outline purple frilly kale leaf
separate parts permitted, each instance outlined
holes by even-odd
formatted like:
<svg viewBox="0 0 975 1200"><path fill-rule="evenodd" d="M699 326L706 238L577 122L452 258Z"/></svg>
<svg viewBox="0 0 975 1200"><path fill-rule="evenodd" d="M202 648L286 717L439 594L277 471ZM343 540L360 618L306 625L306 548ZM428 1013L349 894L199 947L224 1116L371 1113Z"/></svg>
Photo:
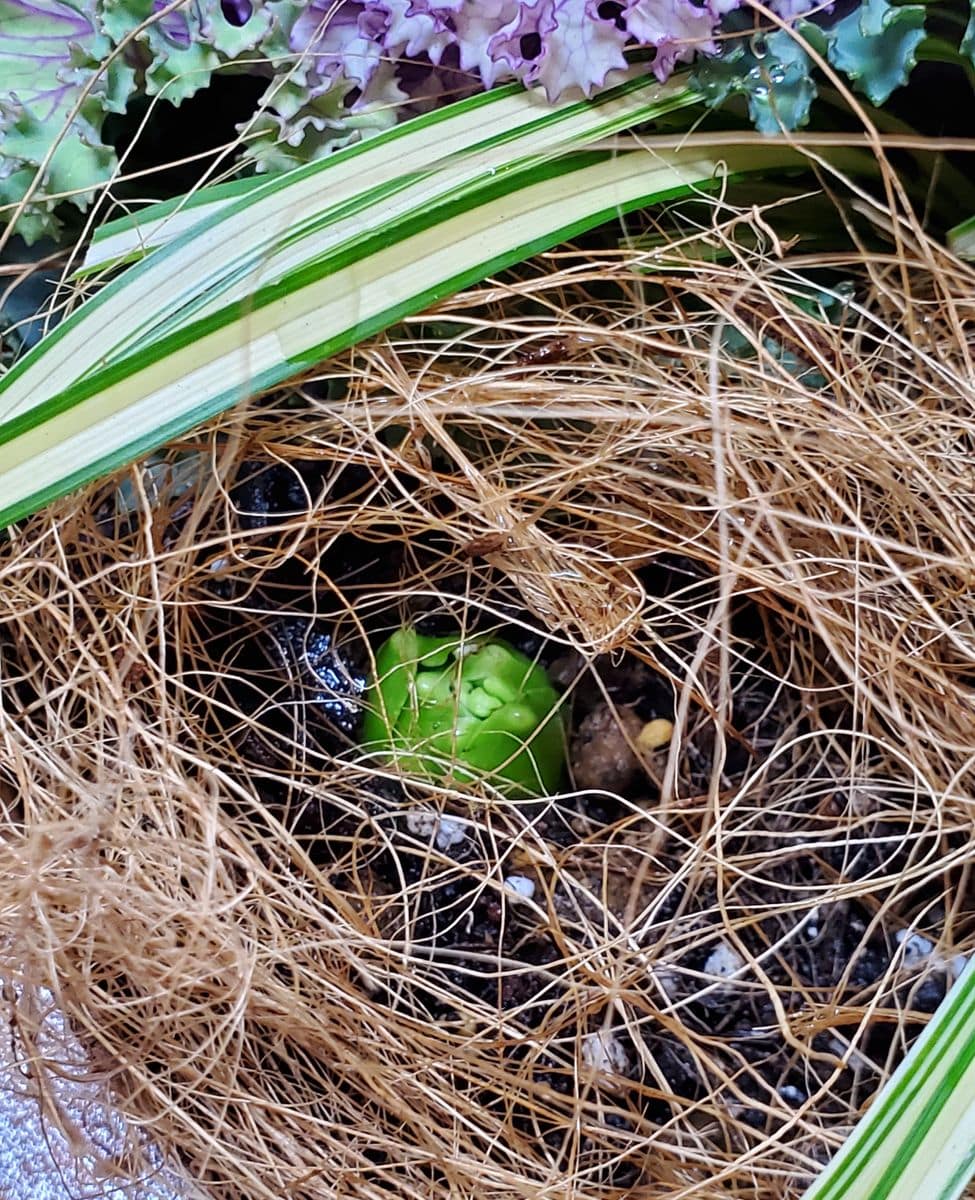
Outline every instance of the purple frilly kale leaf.
<svg viewBox="0 0 975 1200"><path fill-rule="evenodd" d="M625 69L627 64L622 51L629 35L610 17L601 17L591 0L537 0L517 5L519 12L488 42L488 53L493 60L504 63L515 76L527 84L542 84L550 101L575 90L588 96L603 86L611 72Z"/></svg>
<svg viewBox="0 0 975 1200"><path fill-rule="evenodd" d="M457 44L455 17L462 7L459 2L436 6L437 11L431 11L429 6L421 6L410 0L384 0L375 6L386 18L382 36L384 51L393 53L398 58L415 59L424 54L434 65L439 65L447 48Z"/></svg>
<svg viewBox="0 0 975 1200"><path fill-rule="evenodd" d="M439 54L450 44L456 45L460 71L477 75L485 88L515 77L528 84L541 84L552 100L575 89L588 95L603 85L611 71L626 68L622 51L628 36L612 17L600 16L596 0L482 0L476 4L459 0L405 0L406 14L412 19L423 17L437 24ZM389 36L386 44L391 53L400 49ZM390 10L395 6L387 1L380 6ZM390 25L391 36L397 27ZM396 0L397 8L404 0Z"/></svg>
<svg viewBox="0 0 975 1200"><path fill-rule="evenodd" d="M447 34L450 40L446 44L456 46L458 68L465 73L478 76L484 88L488 89L502 78L512 78L511 72L488 51L491 41L507 23L514 19L521 5L513 0L486 0L473 4L465 0L413 0L408 5L408 13L413 16L423 16L436 22L438 29Z"/></svg>
<svg viewBox="0 0 975 1200"><path fill-rule="evenodd" d="M830 3L817 2L817 0L764 0L768 7L786 22L794 23L802 17L807 17L814 13L819 14L824 14L832 12L834 5Z"/></svg>
<svg viewBox="0 0 975 1200"><path fill-rule="evenodd" d="M83 210L90 202L94 189L111 178L117 164L115 152L101 140L101 130L106 112L122 112L134 82L134 72L119 59L103 66L112 46L98 29L94 0L0 0L0 211L0 224L9 222L16 207L34 185L38 170L44 162L43 175L17 222L17 231L30 242L46 234L56 235L60 226L54 214L59 194Z"/></svg>
<svg viewBox="0 0 975 1200"><path fill-rule="evenodd" d="M258 171L276 171L321 158L366 134L389 127L399 118L410 95L399 84L397 67L383 48L383 37L388 21L386 6L351 0L321 0L267 0L264 6L272 23L257 51L273 75L254 119L240 128L246 144L245 157L257 164Z"/></svg>
<svg viewBox="0 0 975 1200"><path fill-rule="evenodd" d="M289 46L310 78L314 78L314 89L326 89L337 81L343 80L361 90L367 88L381 61L383 54L383 35L387 23L385 15L372 6L367 6L355 0L345 0L337 5L331 0L312 0L293 24L289 38Z"/></svg>
<svg viewBox="0 0 975 1200"><path fill-rule="evenodd" d="M718 48L713 38L723 15L738 5L738 0L710 0L700 6L691 0L634 0L624 10L627 29L639 44L655 48L657 52L653 64L653 71L661 81L669 77L677 62L690 62L697 52L712 54Z"/></svg>

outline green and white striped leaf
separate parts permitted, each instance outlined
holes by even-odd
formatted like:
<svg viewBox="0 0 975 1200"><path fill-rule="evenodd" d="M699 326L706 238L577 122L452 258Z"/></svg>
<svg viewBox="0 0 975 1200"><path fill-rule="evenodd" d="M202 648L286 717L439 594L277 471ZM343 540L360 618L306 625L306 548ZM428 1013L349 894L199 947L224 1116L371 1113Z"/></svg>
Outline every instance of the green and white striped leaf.
<svg viewBox="0 0 975 1200"><path fill-rule="evenodd" d="M178 209L146 214L131 225L132 242L115 241L113 262L150 248L148 256L119 273L0 380L0 522L5 523L162 443L244 397L267 389L464 286L639 205L715 184L724 176L800 164L797 153L777 143L707 152L593 151L585 146L696 99L687 88L638 80L590 101L548 106L537 94L511 89L474 98L412 122L320 162L209 204L198 201L199 218L166 242L167 222Z"/></svg>
<svg viewBox="0 0 975 1200"><path fill-rule="evenodd" d="M111 220L96 228L81 266L72 273L71 280L80 280L139 260L160 245L173 240L213 214L225 209L237 199L252 193L269 182L266 176L251 176L242 179L206 186L176 199L155 203L122 217Z"/></svg>
<svg viewBox="0 0 975 1200"><path fill-rule="evenodd" d="M808 1191L803 1200L957 1200L975 1172L975 962L970 962L893 1076L883 1088L844 1145Z"/></svg>
<svg viewBox="0 0 975 1200"><path fill-rule="evenodd" d="M970 217L948 231L947 236L947 242L949 249L959 257L970 260L975 259L975 217Z"/></svg>
<svg viewBox="0 0 975 1200"><path fill-rule="evenodd" d="M353 195L368 196L374 186L409 178L413 172L436 175L440 166L459 153L491 155L476 166L489 171L497 161L512 161L508 140L519 135L532 152L556 152L561 145L591 141L588 128L603 128L602 137L613 131L614 115L620 119L617 129L701 102L699 94L678 79L660 87L639 80L589 101L548 105L540 93L528 92L516 85L471 98L391 129L374 138L337 152L332 158L291 171L286 177L255 177L202 188L184 198L155 204L98 228L77 277L87 277L98 270L135 261L244 197L262 192L279 192L286 182L291 206L319 193L319 180L328 179L330 205L321 212L336 211ZM626 97L629 92L645 115L638 118Z"/></svg>

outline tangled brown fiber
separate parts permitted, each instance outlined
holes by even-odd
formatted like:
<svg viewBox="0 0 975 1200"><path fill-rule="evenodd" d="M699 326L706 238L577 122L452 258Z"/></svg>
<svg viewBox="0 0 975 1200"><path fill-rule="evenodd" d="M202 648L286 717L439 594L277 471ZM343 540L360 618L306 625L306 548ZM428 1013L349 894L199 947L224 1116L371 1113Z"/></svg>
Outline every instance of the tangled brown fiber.
<svg viewBox="0 0 975 1200"><path fill-rule="evenodd" d="M217 1198L357 1197L701 1200L798 1197L897 1062L975 941L970 875L975 787L974 275L907 224L881 248L819 258L778 244L765 214L717 205L694 247L554 253L361 347L294 394L255 400L138 468L23 523L1 549L3 967L20 986L18 1026L30 1045L39 987L50 989L123 1109ZM599 819L579 789L538 805L383 778L350 746L315 743L281 669L245 681L241 655L269 621L269 580L287 579L292 610L326 622L352 647L423 613L545 638L571 697L589 690L615 708L612 671L629 669L676 731ZM239 482L254 465L278 464L300 498L284 513L243 521ZM800 306L801 280L824 268L854 285L840 319L828 323ZM466 854L457 857L399 815L436 811L466 823ZM515 901L502 882L515 868L536 884L532 899ZM493 913L500 940L471 946L484 913ZM348 575L348 544L370 569Z"/></svg>

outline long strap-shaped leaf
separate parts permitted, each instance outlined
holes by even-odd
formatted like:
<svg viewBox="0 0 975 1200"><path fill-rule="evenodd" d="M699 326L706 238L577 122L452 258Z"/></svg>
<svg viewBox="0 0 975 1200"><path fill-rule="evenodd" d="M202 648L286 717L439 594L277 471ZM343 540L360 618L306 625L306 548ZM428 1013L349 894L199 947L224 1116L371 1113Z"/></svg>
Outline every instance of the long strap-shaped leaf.
<svg viewBox="0 0 975 1200"><path fill-rule="evenodd" d="M62 355L71 357L73 378L118 357L122 350L184 324L191 315L247 295L280 276L287 267L312 261L343 238L386 226L397 216L503 171L527 155L539 160L688 104L697 95L677 82L662 86L640 78L586 101L547 105L542 94L513 88L482 94L408 122L373 139L338 152L333 157L274 178L215 211L101 291L84 309L89 318L94 307L101 309L102 331L93 346L90 322L66 321L52 335L62 343ZM36 402L47 356L40 345L0 386L0 420L9 419ZM144 245L153 246L153 234L141 221L136 228ZM31 387L18 384L17 375L33 366Z"/></svg>
<svg viewBox="0 0 975 1200"><path fill-rule="evenodd" d="M975 1171L975 962L968 965L913 1047L840 1150L805 1195L804 1200L957 1200Z"/></svg>
<svg viewBox="0 0 975 1200"><path fill-rule="evenodd" d="M96 228L82 263L71 275L72 280L85 279L105 270L137 261L160 245L173 240L215 213L224 210L241 197L253 194L269 182L268 176L254 175L221 183L202 186L192 192L174 199L156 202L125 216L108 221Z"/></svg>
<svg viewBox="0 0 975 1200"><path fill-rule="evenodd" d="M661 86L645 76L590 100L547 105L540 92L527 93L515 83L432 112L334 154L330 159L292 171L287 177L289 190L296 185L300 176L315 182L325 172L332 209L352 191L365 193L368 173L376 166L375 178L387 182L416 169L431 173L459 149L487 150L504 146L506 137L524 133L536 140L531 149L556 148L562 138L586 142L588 125L603 126L602 138L608 135L607 121L618 115L620 129L701 102L701 94L687 85L686 79L678 76ZM226 211L235 200L256 195L258 189L277 190L282 181L259 176L204 187L184 197L152 204L145 209L105 223L96 230L82 266L75 273L75 278L87 277L101 269L137 260L153 249L176 238L214 213ZM639 117L632 101L644 110ZM289 191L293 204L300 195Z"/></svg>
<svg viewBox="0 0 975 1200"><path fill-rule="evenodd" d="M244 396L269 387L461 287L637 205L710 184L721 171L759 170L795 162L795 153L774 143L721 154L582 153L579 146L687 100L684 91L641 84L621 88L598 101L548 109L530 94L515 92L458 106L450 116L421 124L261 186L207 217L127 270L73 314L0 382L0 521L6 522L186 430Z"/></svg>
<svg viewBox="0 0 975 1200"><path fill-rule="evenodd" d="M950 229L947 234L947 243L952 252L962 258L969 259L975 259L975 216L969 218Z"/></svg>

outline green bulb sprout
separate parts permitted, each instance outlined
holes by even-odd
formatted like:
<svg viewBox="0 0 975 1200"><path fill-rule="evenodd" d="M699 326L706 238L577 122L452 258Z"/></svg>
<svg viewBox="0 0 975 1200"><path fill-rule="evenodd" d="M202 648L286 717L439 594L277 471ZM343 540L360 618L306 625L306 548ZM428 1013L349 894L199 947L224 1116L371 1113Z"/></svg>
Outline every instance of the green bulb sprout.
<svg viewBox="0 0 975 1200"><path fill-rule="evenodd" d="M559 708L560 698L542 667L500 639L490 637L424 636L404 627L383 643L376 656L376 677L367 694L363 741L369 749L385 752L407 774L449 776L461 783L484 777L511 796L545 796L558 788L565 760L565 733Z"/></svg>

